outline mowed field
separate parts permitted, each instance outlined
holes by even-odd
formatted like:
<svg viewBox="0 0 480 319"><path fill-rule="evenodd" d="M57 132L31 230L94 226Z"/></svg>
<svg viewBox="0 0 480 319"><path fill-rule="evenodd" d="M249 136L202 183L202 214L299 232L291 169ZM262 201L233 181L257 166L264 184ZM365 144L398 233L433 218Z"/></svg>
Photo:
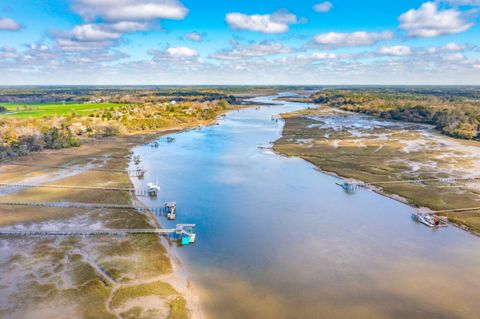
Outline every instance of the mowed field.
<svg viewBox="0 0 480 319"><path fill-rule="evenodd" d="M123 104L103 103L0 103L0 106L4 106L8 111L8 113L0 114L0 117L28 118L31 117L40 117L54 115L66 115L74 112L78 114L87 114L95 110L108 108L121 106Z"/></svg>

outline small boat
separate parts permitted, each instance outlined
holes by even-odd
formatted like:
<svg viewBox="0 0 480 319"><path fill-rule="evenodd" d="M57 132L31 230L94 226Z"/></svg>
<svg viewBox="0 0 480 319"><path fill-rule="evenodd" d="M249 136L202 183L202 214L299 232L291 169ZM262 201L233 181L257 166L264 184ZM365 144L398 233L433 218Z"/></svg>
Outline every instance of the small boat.
<svg viewBox="0 0 480 319"><path fill-rule="evenodd" d="M429 227L436 228L445 227L449 227L445 218L442 218L434 214L428 213L418 212L414 212L416 213L412 213L412 219L417 222L421 223Z"/></svg>

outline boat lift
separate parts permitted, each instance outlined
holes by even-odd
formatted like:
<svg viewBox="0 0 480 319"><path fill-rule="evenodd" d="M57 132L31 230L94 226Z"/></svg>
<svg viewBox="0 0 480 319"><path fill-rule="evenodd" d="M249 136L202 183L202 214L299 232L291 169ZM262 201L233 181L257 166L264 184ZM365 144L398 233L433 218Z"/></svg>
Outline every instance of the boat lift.
<svg viewBox="0 0 480 319"><path fill-rule="evenodd" d="M159 192L160 192L160 186L156 184L152 183L148 183L147 186L148 195L151 197L157 197Z"/></svg>

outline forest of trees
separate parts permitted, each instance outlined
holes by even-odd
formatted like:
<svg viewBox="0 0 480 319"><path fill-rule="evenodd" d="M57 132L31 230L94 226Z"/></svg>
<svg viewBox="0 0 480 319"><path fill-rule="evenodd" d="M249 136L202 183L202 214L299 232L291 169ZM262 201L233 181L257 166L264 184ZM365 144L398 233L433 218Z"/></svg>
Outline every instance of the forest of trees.
<svg viewBox="0 0 480 319"><path fill-rule="evenodd" d="M152 102L120 103L116 106L108 108L100 108L85 114L77 114L73 112L65 116L45 116L38 118L17 118L5 116L0 117L0 161L47 149L58 149L78 146L85 139L102 137L134 132L138 132L178 126L187 123L214 119L222 111L229 107L235 99L223 94L207 92L203 94L195 92L184 97L177 95L178 102ZM171 99L171 92L166 95L162 95L162 99ZM7 110L0 107L0 113Z"/></svg>
<svg viewBox="0 0 480 319"><path fill-rule="evenodd" d="M341 89L320 91L312 95L312 100L316 103L321 103L344 110L363 113L388 119L429 124L435 125L443 134L464 139L480 139L480 89L467 90L459 88L460 89L436 90L404 89L400 90L370 89Z"/></svg>

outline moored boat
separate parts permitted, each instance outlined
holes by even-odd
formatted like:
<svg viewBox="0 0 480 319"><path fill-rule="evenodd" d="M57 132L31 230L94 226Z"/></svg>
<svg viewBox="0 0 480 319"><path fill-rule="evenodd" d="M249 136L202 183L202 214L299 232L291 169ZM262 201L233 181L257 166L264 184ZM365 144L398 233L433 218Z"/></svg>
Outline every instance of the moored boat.
<svg viewBox="0 0 480 319"><path fill-rule="evenodd" d="M444 227L449 227L445 218L442 218L434 214L430 213L418 212L414 212L416 213L412 213L412 219L429 227L435 228Z"/></svg>

